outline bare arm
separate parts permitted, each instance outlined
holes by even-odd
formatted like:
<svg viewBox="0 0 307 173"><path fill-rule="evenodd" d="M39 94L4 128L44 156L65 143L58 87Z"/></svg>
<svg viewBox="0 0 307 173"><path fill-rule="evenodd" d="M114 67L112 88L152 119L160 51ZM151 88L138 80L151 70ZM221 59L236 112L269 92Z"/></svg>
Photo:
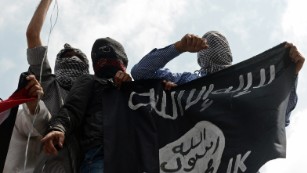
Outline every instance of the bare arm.
<svg viewBox="0 0 307 173"><path fill-rule="evenodd" d="M52 1L53 0L41 0L41 1L36 10L28 26L26 33L27 38L28 48L33 48L39 46L43 45L42 44L40 36L41 30L46 17L47 12Z"/></svg>

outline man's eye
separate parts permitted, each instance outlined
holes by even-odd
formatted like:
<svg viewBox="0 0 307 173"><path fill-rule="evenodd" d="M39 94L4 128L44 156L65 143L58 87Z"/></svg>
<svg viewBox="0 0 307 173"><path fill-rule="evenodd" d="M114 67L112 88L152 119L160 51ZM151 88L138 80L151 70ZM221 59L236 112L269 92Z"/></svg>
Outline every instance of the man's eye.
<svg viewBox="0 0 307 173"><path fill-rule="evenodd" d="M102 46L104 47L100 47L99 50L103 52L111 52L111 48L108 46Z"/></svg>
<svg viewBox="0 0 307 173"><path fill-rule="evenodd" d="M81 61L81 59L80 58L76 56L69 57L72 58L70 59L77 61Z"/></svg>

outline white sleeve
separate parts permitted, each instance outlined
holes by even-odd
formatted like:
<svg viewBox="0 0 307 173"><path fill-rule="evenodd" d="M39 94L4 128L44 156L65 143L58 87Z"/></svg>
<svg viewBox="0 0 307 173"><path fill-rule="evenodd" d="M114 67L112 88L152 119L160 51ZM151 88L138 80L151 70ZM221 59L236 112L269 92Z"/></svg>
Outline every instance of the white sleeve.
<svg viewBox="0 0 307 173"><path fill-rule="evenodd" d="M22 109L19 109L16 117L15 126L18 131L21 135L28 136L28 135L32 130L31 137L42 136L43 136L47 129L49 120L50 120L51 116L51 115L48 110L43 101L39 101L39 112L35 115L31 114L26 104L22 104ZM33 126L33 122L34 120L34 124Z"/></svg>

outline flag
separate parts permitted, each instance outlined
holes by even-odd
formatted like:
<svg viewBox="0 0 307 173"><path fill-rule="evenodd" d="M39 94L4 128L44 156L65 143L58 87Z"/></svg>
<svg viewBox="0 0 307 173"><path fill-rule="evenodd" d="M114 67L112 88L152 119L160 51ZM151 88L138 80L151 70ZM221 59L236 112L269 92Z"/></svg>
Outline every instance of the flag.
<svg viewBox="0 0 307 173"><path fill-rule="evenodd" d="M290 92L295 82L295 65L289 60L289 49L284 48L285 42L256 56L218 72L179 86L169 91L164 90L160 80L148 80L132 82L125 85L122 91L114 90L104 93L103 106L108 109L104 109L104 164L106 173L110 172L149 173L170 173L174 172L187 173L255 173L269 160L286 157L285 115Z"/></svg>
<svg viewBox="0 0 307 173"><path fill-rule="evenodd" d="M31 98L27 96L27 91L26 93L25 87L27 83L26 77L27 73L22 73L19 80L18 88L8 99L3 101L1 99L0 104L0 156L0 172L2 172L4 167L6 157L8 150L11 137L13 130L18 109L18 105L29 101L32 101L36 98Z"/></svg>

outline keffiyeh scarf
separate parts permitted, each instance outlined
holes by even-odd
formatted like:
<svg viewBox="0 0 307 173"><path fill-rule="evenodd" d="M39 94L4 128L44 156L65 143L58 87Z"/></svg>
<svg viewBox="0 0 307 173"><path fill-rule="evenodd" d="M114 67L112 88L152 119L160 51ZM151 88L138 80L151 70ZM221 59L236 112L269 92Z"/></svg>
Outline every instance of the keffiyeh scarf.
<svg viewBox="0 0 307 173"><path fill-rule="evenodd" d="M221 70L231 65L232 61L232 54L227 40L223 35L218 32L214 31L210 31L205 34L202 38L206 39L209 46L209 48L199 51L197 55L198 59L198 63L201 67L200 71L206 73L204 74L208 74L216 72Z"/></svg>

